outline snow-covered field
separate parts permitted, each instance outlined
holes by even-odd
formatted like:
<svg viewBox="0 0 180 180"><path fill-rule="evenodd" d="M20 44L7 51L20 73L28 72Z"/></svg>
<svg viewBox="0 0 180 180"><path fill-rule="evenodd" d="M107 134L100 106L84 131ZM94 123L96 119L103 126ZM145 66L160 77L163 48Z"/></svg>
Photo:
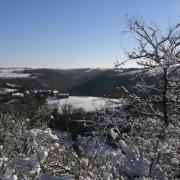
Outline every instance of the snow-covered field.
<svg viewBox="0 0 180 180"><path fill-rule="evenodd" d="M26 74L22 72L27 69L23 68L3 68L1 69L0 70L0 78L27 78L32 74Z"/></svg>
<svg viewBox="0 0 180 180"><path fill-rule="evenodd" d="M13 89L5 88L0 88L0 94L5 94L12 93L17 91L17 89Z"/></svg>
<svg viewBox="0 0 180 180"><path fill-rule="evenodd" d="M59 111L61 111L61 109L64 105L69 104L73 106L75 108L82 108L87 112L89 112L97 110L102 108L109 107L113 108L118 105L120 105L120 100L116 99L111 99L99 97L92 97L72 96L68 97L70 98L60 99L54 98L50 98L47 100L48 104L54 107L58 106L59 107Z"/></svg>

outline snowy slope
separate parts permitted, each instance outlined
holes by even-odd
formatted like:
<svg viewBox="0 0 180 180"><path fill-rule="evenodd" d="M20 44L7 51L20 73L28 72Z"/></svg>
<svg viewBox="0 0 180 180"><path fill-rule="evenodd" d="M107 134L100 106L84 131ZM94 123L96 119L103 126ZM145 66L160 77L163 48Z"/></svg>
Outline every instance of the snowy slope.
<svg viewBox="0 0 180 180"><path fill-rule="evenodd" d="M9 78L27 78L32 74L26 74L22 72L27 69L23 68L3 68L1 69L0 70L0 78L6 78L4 79Z"/></svg>
<svg viewBox="0 0 180 180"><path fill-rule="evenodd" d="M5 88L0 88L0 94L5 94L12 93L17 91L17 89L13 89Z"/></svg>

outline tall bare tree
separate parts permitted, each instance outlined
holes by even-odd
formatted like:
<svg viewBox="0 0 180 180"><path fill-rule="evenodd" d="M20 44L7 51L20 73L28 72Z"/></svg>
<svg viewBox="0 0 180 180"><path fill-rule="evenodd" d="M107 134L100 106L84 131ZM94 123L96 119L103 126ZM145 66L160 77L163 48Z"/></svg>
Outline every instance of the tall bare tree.
<svg viewBox="0 0 180 180"><path fill-rule="evenodd" d="M135 88L137 92L133 95L129 95L132 104L134 105L132 109L137 113L147 116L152 116L161 119L166 127L176 119L177 121L179 118L180 94L180 23L168 28L167 31L161 31L157 25L152 24L148 25L141 21L134 18L127 21L130 32L134 33L137 39L138 44L137 48L135 48L130 52L127 53L128 57L127 61L130 60L136 60L139 65L143 66L143 73L146 75L154 73L156 77L157 82L152 83L148 84L143 77L141 82L138 82Z"/></svg>

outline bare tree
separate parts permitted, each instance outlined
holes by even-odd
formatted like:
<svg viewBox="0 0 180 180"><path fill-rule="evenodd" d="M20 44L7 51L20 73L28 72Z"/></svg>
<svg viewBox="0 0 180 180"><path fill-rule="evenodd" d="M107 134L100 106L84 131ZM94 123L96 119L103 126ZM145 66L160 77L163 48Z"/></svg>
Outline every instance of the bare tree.
<svg viewBox="0 0 180 180"><path fill-rule="evenodd" d="M128 26L130 31L136 35L138 44L137 48L133 49L132 51L127 53L128 57L126 61L131 60L136 60L139 65L143 66L143 70L142 81L137 83L136 88L135 86L136 92L134 95L129 95L131 102L136 106L133 106L133 110L140 114L148 117L151 116L161 119L166 127L176 119L176 121L179 117L180 91L180 40L180 23L174 26L168 28L166 32L162 32L158 26L151 24L150 26L139 20L133 18L133 19L128 20ZM154 73L156 77L156 82L150 83L148 84L143 77L145 74L146 76L150 73Z"/></svg>
<svg viewBox="0 0 180 180"><path fill-rule="evenodd" d="M146 24L142 21L134 18L128 20L128 30L135 35L137 42L137 47L130 52L127 52L128 59L122 63L130 60L135 61L142 67L139 73L134 74L134 78L137 82L134 88L134 92L130 93L126 88L122 88L125 93L125 97L129 106L127 111L130 115L128 120L133 120L131 125L134 137L144 137L150 139L155 143L151 145L152 149L151 151L156 155L149 159L151 162L149 168L149 176L152 177L155 171L155 167L163 158L164 163L170 167L173 166L168 159L170 159L171 153L167 154L159 148L166 143L167 137L170 137L177 140L180 136L179 131L174 129L179 128L180 124L179 122L180 118L180 23L178 23L174 26L169 27L166 31L162 31L157 25L151 24L150 25ZM178 167L176 164L174 177L179 178ZM167 168L163 168L163 173L167 172ZM176 154L180 154L176 148Z"/></svg>

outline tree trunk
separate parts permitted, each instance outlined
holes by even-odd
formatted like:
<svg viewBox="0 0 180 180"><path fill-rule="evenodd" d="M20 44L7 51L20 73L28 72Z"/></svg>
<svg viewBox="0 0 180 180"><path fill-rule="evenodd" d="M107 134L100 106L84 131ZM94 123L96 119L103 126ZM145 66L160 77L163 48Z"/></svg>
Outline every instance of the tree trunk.
<svg viewBox="0 0 180 180"><path fill-rule="evenodd" d="M169 122L168 120L167 109L167 88L168 84L167 73L167 68L163 68L164 73L163 76L164 81L163 94L163 99L162 97L163 103L162 101L163 105L163 119L166 126L168 126Z"/></svg>

